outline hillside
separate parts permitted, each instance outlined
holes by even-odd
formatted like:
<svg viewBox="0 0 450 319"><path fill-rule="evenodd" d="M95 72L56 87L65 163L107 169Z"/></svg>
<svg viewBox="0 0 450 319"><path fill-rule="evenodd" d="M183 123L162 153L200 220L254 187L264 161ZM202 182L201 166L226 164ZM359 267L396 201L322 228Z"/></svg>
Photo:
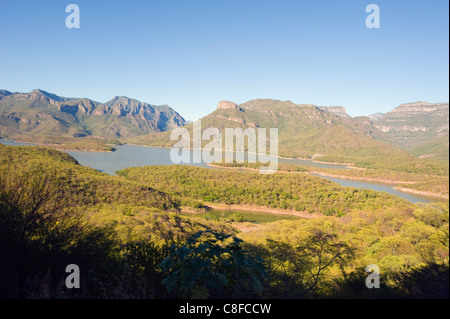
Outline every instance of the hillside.
<svg viewBox="0 0 450 319"><path fill-rule="evenodd" d="M120 176L110 176L80 165L68 154L41 147L13 147L0 145L0 294L4 298L157 298L300 298L353 297L383 298L390 297L404 298L431 297L448 298L448 241L448 204L414 205L389 194L344 187L307 174L289 175L282 173L267 176L249 172L219 171L181 166L131 168L121 171ZM203 209L198 200L208 203L249 204L281 209L304 211L310 218L288 219L255 212L212 210L203 215L194 211ZM383 287L362 292L357 283L364 283L366 264L375 263L383 269ZM63 268L74 261L85 274L81 289L65 290ZM180 205L189 201L194 205L188 213L180 213ZM260 222L248 222L256 217Z"/></svg>
<svg viewBox="0 0 450 319"><path fill-rule="evenodd" d="M429 158L434 158L448 161L449 157L448 152L449 116L449 103L433 103L417 102L413 103L403 104L396 108L392 111L385 114L372 116L373 124L375 127L384 132L394 140L403 148L412 152L414 155Z"/></svg>
<svg viewBox="0 0 450 319"><path fill-rule="evenodd" d="M429 141L422 143L418 146L409 151L416 156L423 158L431 158L439 160L449 162L449 135L448 133L445 135L439 136L429 140Z"/></svg>
<svg viewBox="0 0 450 319"><path fill-rule="evenodd" d="M26 176L30 173L38 178L40 174L45 175L54 185L58 185L58 189L63 192L73 207L82 207L98 205L121 205L143 206L160 210L176 210L178 206L177 201L161 191L117 178L100 172L94 169L79 165L77 161L66 153L47 148L37 147L13 147L0 144L0 173L13 179L22 176Z"/></svg>
<svg viewBox="0 0 450 319"><path fill-rule="evenodd" d="M226 101L220 102L216 110L210 114L202 118L202 129L209 127L218 127L221 131L226 127L234 128L239 127L244 128L248 127L279 128L280 153L286 156L305 157L310 157L331 147L336 148L353 148L357 146L364 147L368 140L382 140L387 138L382 132L361 121L352 121L343 108L329 107L319 107L312 105L297 105L289 101L281 101L265 99L258 99L239 105ZM169 146L173 144L169 139L170 133L152 134L134 139L134 141L139 141L153 145ZM322 141L317 140L329 133L343 140L339 143ZM192 130L192 125L188 125L188 129ZM337 136L335 130L340 132Z"/></svg>
<svg viewBox="0 0 450 319"><path fill-rule="evenodd" d="M404 165L412 166L418 160L405 150L401 149L392 137L373 126L372 122L369 117L350 118L342 107L319 107L312 105L298 105L289 101L265 100L257 99L240 105L230 102L220 102L216 110L201 119L202 129L210 127L218 127L222 132L225 127L235 128L258 127L266 128L277 127L279 131L279 155L285 157L308 158L331 162L350 163L369 168L380 167L402 170L407 169ZM155 146L172 146L175 142L170 140L170 131L145 135L126 140L131 143ZM193 124L185 126L192 132Z"/></svg>
<svg viewBox="0 0 450 319"><path fill-rule="evenodd" d="M229 205L256 205L261 210L273 208L289 211L304 212L307 217L311 214L331 215L342 216L355 209L368 210L391 207L401 210L413 206L406 201L387 193L341 186L330 181L306 173L288 174L281 173L277 174L265 175L254 172L244 172L229 170L214 170L183 165L174 166L155 166L128 168L118 171L118 175L130 180L154 187L174 196L187 198L204 202L208 205L217 203Z"/></svg>
<svg viewBox="0 0 450 319"><path fill-rule="evenodd" d="M92 137L104 139L108 141L114 141L121 138L168 130L184 125L185 121L179 114L166 105L156 106L125 97L116 97L104 104L85 98L65 98L40 90L35 90L29 93L12 93L5 90L0 90L0 137L25 140L29 137L44 137L52 136L72 138Z"/></svg>

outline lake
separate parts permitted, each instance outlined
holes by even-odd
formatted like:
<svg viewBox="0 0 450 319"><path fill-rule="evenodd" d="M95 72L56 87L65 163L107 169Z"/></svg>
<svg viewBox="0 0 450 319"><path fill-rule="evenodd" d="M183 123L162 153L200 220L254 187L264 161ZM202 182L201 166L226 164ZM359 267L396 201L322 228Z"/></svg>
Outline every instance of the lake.
<svg viewBox="0 0 450 319"><path fill-rule="evenodd" d="M419 203L442 202L446 200L435 197L420 195L412 194L404 192L394 189L395 186L386 184L377 183L361 181L350 180L330 177L317 174L313 174L313 175L327 179L346 187L350 187L371 189L376 191L385 192L398 196L407 200L413 203Z"/></svg>
<svg viewBox="0 0 450 319"><path fill-rule="evenodd" d="M82 165L93 168L114 176L116 171L124 169L128 167L136 167L154 165L171 165L170 154L170 149L154 147L148 147L132 145L122 145L116 147L116 152L97 152L75 151L65 151L73 157ZM359 188L364 188L387 192L405 199L414 203L427 203L435 201L443 201L442 199L407 193L396 190L394 186L378 183L358 181L320 176L320 177L328 179L341 185ZM314 167L319 167L341 169L348 169L346 166L320 163L308 160L288 159L279 158L279 163L293 164ZM13 146L19 146L34 145L27 143L23 143L0 139L0 143ZM188 164L195 166L210 168L205 162L198 164ZM196 152L199 154L201 150L191 150L192 154Z"/></svg>

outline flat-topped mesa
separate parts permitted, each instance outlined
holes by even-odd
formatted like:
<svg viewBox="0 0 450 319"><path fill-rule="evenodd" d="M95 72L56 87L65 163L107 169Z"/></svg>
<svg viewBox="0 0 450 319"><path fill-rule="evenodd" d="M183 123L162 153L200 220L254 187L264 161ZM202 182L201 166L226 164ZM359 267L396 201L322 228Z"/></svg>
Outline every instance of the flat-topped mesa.
<svg viewBox="0 0 450 319"><path fill-rule="evenodd" d="M232 102L228 101L220 101L217 107L217 110L222 109L234 109L239 111L243 111L243 109L241 108L236 104Z"/></svg>
<svg viewBox="0 0 450 319"><path fill-rule="evenodd" d="M402 104L392 111L385 114L384 116L373 122L374 126L385 133L397 134L396 139L402 143L411 141L411 147L419 145L422 140L428 138L425 136L421 136L417 133L413 136L409 135L413 132L424 132L431 136L440 134L442 135L448 133L449 129L449 103L436 103L416 102L414 103L410 103ZM404 132L401 134L397 133L399 132Z"/></svg>
<svg viewBox="0 0 450 319"><path fill-rule="evenodd" d="M402 104L398 107L394 109L391 113L408 112L430 112L442 110L445 110L449 108L449 104L447 103L432 103L420 102L416 102L414 103L410 103Z"/></svg>

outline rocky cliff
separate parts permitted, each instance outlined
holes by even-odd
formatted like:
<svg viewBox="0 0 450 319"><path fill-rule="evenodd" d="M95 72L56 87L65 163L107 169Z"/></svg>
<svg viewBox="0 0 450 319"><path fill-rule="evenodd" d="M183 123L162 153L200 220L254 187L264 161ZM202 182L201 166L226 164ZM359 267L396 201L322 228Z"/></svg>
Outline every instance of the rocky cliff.
<svg viewBox="0 0 450 319"><path fill-rule="evenodd" d="M441 141L440 137L446 137L449 133L449 103L436 103L416 102L403 104L399 106L392 111L385 114L371 117L373 125L377 128L393 138L400 145L406 149L413 150L417 149L426 150L426 144L433 145L433 149L436 149L436 140ZM441 144L443 148L448 148L448 145ZM422 154L426 156L431 154Z"/></svg>
<svg viewBox="0 0 450 319"><path fill-rule="evenodd" d="M157 106L124 97L116 97L105 103L101 103L85 98L65 98L40 90L34 90L28 93L14 93L4 90L0 90L0 135L6 137L10 135L31 134L85 136L91 135L114 139L131 137L152 132L161 132L185 125L185 119L167 105Z"/></svg>
<svg viewBox="0 0 450 319"><path fill-rule="evenodd" d="M337 115L337 116L349 118L350 117L347 113L345 108L342 106L327 106L325 107L319 107L322 109L330 113Z"/></svg>

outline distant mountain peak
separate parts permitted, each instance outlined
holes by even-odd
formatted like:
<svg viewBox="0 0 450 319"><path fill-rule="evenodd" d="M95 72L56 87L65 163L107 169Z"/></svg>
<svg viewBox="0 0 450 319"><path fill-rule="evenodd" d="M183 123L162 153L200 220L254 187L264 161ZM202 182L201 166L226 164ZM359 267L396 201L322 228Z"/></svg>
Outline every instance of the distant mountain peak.
<svg viewBox="0 0 450 319"><path fill-rule="evenodd" d="M345 107L341 106L325 106L323 107L319 107L319 108L328 112L334 114L338 116L345 117L350 117L347 113Z"/></svg>
<svg viewBox="0 0 450 319"><path fill-rule="evenodd" d="M241 111L243 111L243 109L241 108L235 103L228 101L220 101L217 107L217 110L222 109L233 109Z"/></svg>
<svg viewBox="0 0 450 319"><path fill-rule="evenodd" d="M57 101L70 100L68 99L64 99L59 96L48 92L40 89L35 89L29 93L32 95L33 94L37 94L43 96L44 96L53 100Z"/></svg>
<svg viewBox="0 0 450 319"><path fill-rule="evenodd" d="M110 100L103 104L108 105L112 105L118 102L122 102L125 101L127 102L131 100L127 97L123 96L116 96L114 97Z"/></svg>
<svg viewBox="0 0 450 319"><path fill-rule="evenodd" d="M39 89L35 89L30 92L32 93L38 93L45 94L49 94L49 93L43 90Z"/></svg>
<svg viewBox="0 0 450 319"><path fill-rule="evenodd" d="M3 97L8 96L12 94L13 94L13 93L9 91L4 89L0 89L0 99Z"/></svg>
<svg viewBox="0 0 450 319"><path fill-rule="evenodd" d="M372 121L376 121L382 119L385 115L385 113L376 113L366 116Z"/></svg>

